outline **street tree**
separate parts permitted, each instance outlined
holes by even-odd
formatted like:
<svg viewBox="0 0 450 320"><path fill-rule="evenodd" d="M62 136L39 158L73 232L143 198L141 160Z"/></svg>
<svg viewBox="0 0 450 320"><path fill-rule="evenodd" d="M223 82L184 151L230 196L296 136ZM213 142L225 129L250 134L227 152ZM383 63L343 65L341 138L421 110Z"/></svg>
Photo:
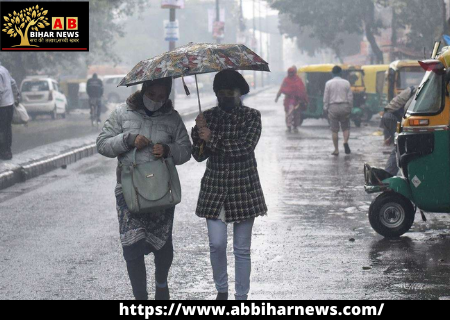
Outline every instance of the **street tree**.
<svg viewBox="0 0 450 320"><path fill-rule="evenodd" d="M428 49L432 46L433 42L441 40L443 35L448 34L449 28L448 22L446 16L446 3L442 0L430 0L426 1L418 0L393 0L391 4L394 14L396 18L394 31L402 30L407 30L405 37L406 42L405 45L419 54L424 48Z"/></svg>
<svg viewBox="0 0 450 320"><path fill-rule="evenodd" d="M365 35L372 48L376 63L383 63L383 54L376 40L376 36L382 27L381 21L376 18L376 7L381 2L377 0L316 0L312 1L308 0L265 0L270 3L271 7L286 15L293 23L298 25L301 33L305 30L309 30L311 37L318 39L323 46L330 48L336 51L341 47L343 42L342 35L353 35L358 36Z"/></svg>

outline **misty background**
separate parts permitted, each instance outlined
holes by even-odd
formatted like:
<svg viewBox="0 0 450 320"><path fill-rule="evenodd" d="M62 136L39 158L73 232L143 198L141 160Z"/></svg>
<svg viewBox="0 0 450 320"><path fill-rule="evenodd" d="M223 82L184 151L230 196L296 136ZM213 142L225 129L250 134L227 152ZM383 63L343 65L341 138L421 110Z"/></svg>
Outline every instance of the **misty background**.
<svg viewBox="0 0 450 320"><path fill-rule="evenodd" d="M265 76L266 83L278 83L284 75L287 68L294 64L298 66L317 63L344 63L358 65L387 63L399 59L421 59L428 57L434 41L443 39L444 35L449 34L449 0L245 0L219 0L220 9L225 11L225 35L221 43L244 43L269 62L272 73ZM138 62L168 51L168 42L164 40L164 20L169 20L169 9L161 9L161 0L91 0L89 16L90 42L90 52L0 52L0 61L11 73L19 84L26 75L43 74L49 75L59 80L76 79L87 79L94 71L102 75L127 73ZM209 13L216 10L216 0L185 0L185 9L176 10L180 31L180 38L176 47L192 42L216 42L212 34ZM204 75L201 81L208 83L212 75ZM255 80L250 73L247 79L258 82L260 75Z"/></svg>

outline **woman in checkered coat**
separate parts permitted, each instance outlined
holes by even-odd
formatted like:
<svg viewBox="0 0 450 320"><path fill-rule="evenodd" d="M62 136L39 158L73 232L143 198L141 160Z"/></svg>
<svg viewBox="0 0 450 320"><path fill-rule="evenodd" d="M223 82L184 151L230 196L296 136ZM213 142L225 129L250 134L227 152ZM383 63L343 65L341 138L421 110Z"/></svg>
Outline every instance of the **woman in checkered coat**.
<svg viewBox="0 0 450 320"><path fill-rule="evenodd" d="M236 299L246 301L250 286L250 274L251 268L250 249L253 223L255 218L267 214L267 209L257 169L257 164L254 151L258 143L262 129L260 112L242 105L240 97L249 92L249 86L241 74L232 70L226 70L218 73L215 78L213 86L218 99L218 106L206 111L196 119L196 126L192 129L193 149L193 156L199 163L208 159L206 170L201 182L201 188L196 213L199 217L206 218L210 245L210 254L216 288L218 292L217 300L227 300L228 293L227 259L226 255L227 239L227 224L233 223L234 234L233 241L236 270Z"/></svg>

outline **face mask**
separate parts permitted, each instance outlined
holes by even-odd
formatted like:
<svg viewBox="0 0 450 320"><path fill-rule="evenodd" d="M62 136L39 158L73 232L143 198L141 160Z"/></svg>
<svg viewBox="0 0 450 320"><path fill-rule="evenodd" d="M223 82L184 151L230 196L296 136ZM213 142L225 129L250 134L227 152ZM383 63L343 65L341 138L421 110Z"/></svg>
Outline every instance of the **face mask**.
<svg viewBox="0 0 450 320"><path fill-rule="evenodd" d="M229 111L238 106L240 102L240 98L238 97L218 97L219 107L224 110L227 111Z"/></svg>
<svg viewBox="0 0 450 320"><path fill-rule="evenodd" d="M144 94L143 97L143 102L146 109L152 112L156 111L161 108L164 104L164 102L156 102L152 100L149 98Z"/></svg>

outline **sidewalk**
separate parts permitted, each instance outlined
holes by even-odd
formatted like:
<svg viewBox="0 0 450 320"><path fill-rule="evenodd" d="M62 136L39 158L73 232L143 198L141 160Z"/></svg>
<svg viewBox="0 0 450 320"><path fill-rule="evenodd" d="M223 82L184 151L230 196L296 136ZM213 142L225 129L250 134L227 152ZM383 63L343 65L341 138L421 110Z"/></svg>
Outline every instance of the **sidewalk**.
<svg viewBox="0 0 450 320"><path fill-rule="evenodd" d="M0 190L10 187L18 183L23 182L61 167L64 167L86 157L91 156L97 152L95 142L99 132L95 132L82 138L69 139L49 144L25 151L14 155L13 160L0 162ZM198 114L198 102L196 94L189 97L176 96L175 107L180 114L184 121L190 120ZM216 106L216 99L215 95L201 96L202 111ZM270 89L270 87L264 87L251 93L246 97L251 96Z"/></svg>

